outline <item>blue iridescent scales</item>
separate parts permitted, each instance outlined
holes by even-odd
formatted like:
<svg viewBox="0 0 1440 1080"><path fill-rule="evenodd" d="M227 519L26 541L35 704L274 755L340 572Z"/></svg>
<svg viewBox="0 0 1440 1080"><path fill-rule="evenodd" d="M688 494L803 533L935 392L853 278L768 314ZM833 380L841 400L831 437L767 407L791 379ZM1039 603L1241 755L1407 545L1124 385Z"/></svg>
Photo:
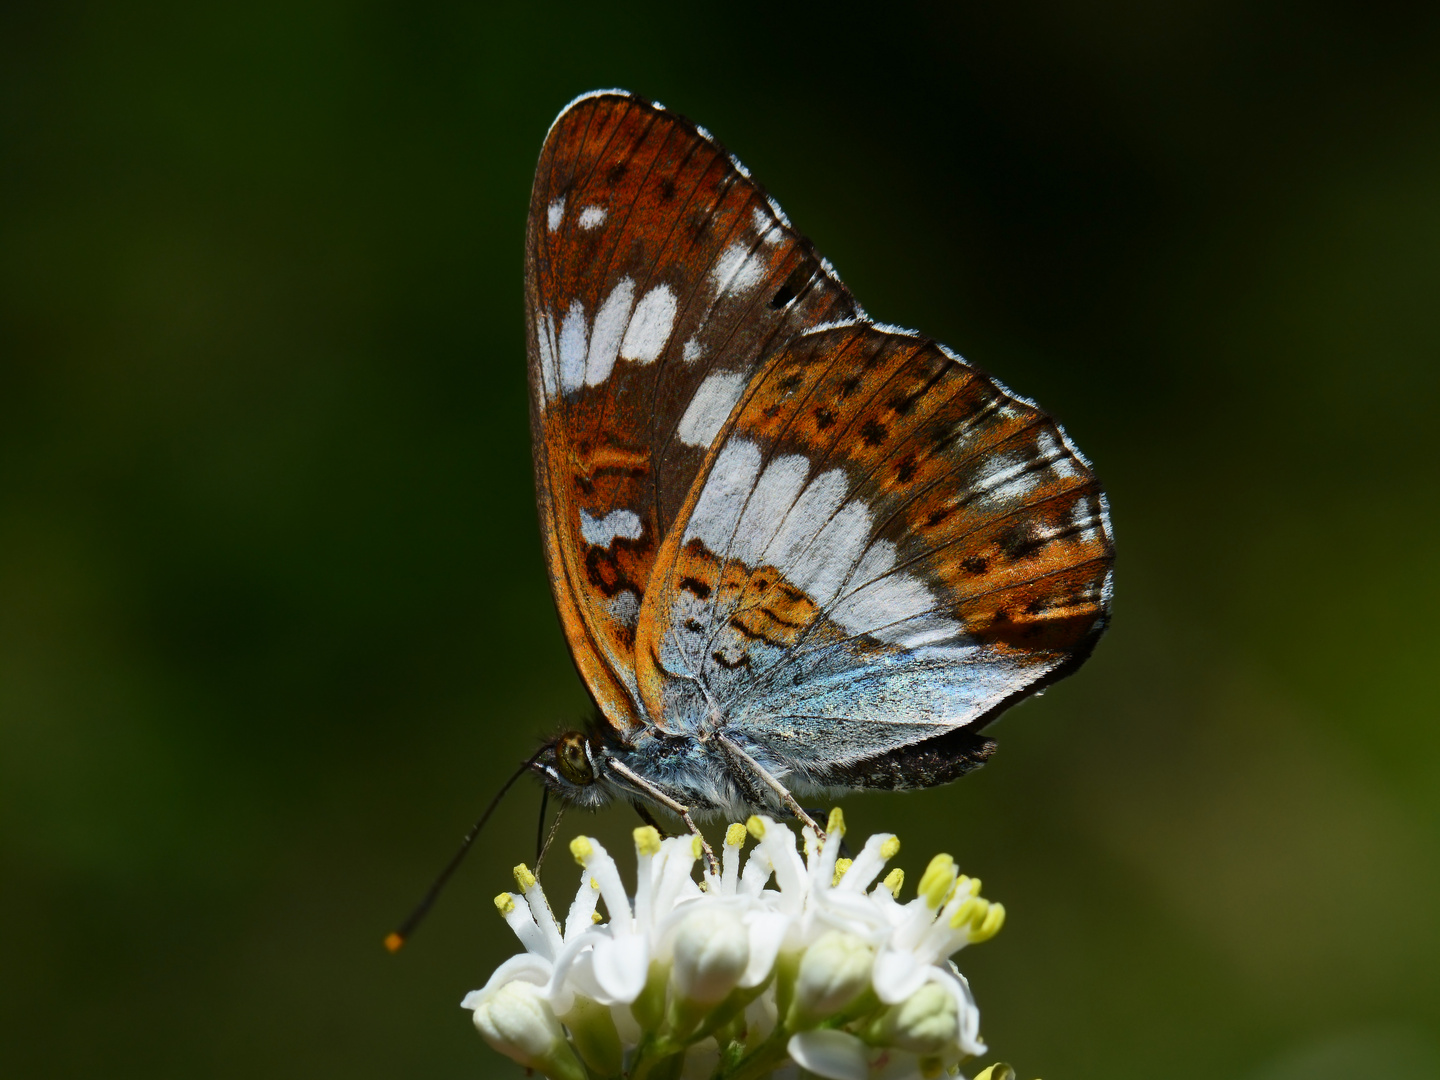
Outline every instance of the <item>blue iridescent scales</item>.
<svg viewBox="0 0 1440 1080"><path fill-rule="evenodd" d="M584 742L595 774L579 783L543 757L536 767L562 796L591 805L616 796L732 813L760 805L780 809L783 793L939 784L980 763L994 746L977 731L1007 705L1074 669L1090 652L1108 617L1113 546L1103 493L1090 467L1052 418L928 338L870 322L834 272L746 171L701 128L636 96L616 91L584 95L561 113L547 138L536 174L527 235L526 300L537 495L552 585L571 651L601 715Z"/></svg>

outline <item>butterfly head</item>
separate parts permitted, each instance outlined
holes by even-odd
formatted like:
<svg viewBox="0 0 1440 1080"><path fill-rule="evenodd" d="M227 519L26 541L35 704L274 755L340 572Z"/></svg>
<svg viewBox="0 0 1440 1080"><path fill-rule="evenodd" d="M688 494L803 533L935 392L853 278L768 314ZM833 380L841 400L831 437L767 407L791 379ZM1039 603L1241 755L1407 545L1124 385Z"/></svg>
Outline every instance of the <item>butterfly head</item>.
<svg viewBox="0 0 1440 1080"><path fill-rule="evenodd" d="M588 807L600 806L611 800L605 785L600 783L602 766L601 749L595 736L577 730L571 730L558 735L547 744L535 760L534 767L546 785L558 796L570 803Z"/></svg>

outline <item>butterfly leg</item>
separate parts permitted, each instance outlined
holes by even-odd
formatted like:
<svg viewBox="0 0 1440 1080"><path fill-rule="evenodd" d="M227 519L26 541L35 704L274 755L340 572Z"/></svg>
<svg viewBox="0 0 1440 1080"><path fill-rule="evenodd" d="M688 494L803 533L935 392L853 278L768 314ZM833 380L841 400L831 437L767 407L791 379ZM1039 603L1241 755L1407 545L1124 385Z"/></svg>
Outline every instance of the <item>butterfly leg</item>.
<svg viewBox="0 0 1440 1080"><path fill-rule="evenodd" d="M842 836L839 843L838 854L841 859L853 859L853 853L844 837ZM807 808L813 819L818 821L820 817L825 815L825 810L820 807Z"/></svg>
<svg viewBox="0 0 1440 1080"><path fill-rule="evenodd" d="M810 827L822 842L825 838L825 831L784 786L752 757L724 735L718 732L714 736L727 753L749 770L769 787L791 813L805 825Z"/></svg>
<svg viewBox="0 0 1440 1080"><path fill-rule="evenodd" d="M720 874L720 867L713 850L690 816L688 808L639 775L612 756L606 755L605 764L656 801L679 816L693 836L697 838L712 873L717 876Z"/></svg>

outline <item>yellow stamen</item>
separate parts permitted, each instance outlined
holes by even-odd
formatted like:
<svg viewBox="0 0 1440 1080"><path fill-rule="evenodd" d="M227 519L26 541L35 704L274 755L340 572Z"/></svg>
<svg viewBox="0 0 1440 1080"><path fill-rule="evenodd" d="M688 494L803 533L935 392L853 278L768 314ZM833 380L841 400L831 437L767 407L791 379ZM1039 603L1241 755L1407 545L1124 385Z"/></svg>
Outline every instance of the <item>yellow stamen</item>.
<svg viewBox="0 0 1440 1080"><path fill-rule="evenodd" d="M589 838L581 835L575 837L569 845L572 856L582 868L586 866L586 860L594 854L594 848Z"/></svg>
<svg viewBox="0 0 1440 1080"><path fill-rule="evenodd" d="M746 835L746 826L740 823L733 823L728 826L725 837L725 844L729 846L738 848L743 845Z"/></svg>
<svg viewBox="0 0 1440 1080"><path fill-rule="evenodd" d="M753 815L746 820L746 828L751 837L757 840L763 839L765 832L765 823L759 816Z"/></svg>
<svg viewBox="0 0 1440 1080"><path fill-rule="evenodd" d="M831 887L837 886L853 863L853 859L843 858L837 859Z"/></svg>
<svg viewBox="0 0 1440 1080"><path fill-rule="evenodd" d="M536 878L526 865L522 863L513 868L513 874L518 887L522 893L527 893L536 883Z"/></svg>
<svg viewBox="0 0 1440 1080"><path fill-rule="evenodd" d="M919 884L918 891L932 909L938 909L944 904L957 877L956 864L950 855L942 853L932 858Z"/></svg>
<svg viewBox="0 0 1440 1080"><path fill-rule="evenodd" d="M692 857L696 859L700 858L703 852L703 845L700 836L694 835L691 843Z"/></svg>
<svg viewBox="0 0 1440 1080"><path fill-rule="evenodd" d="M993 903L989 907L983 920L978 927L974 927L969 931L968 938L971 943L978 943L988 940L996 935L1003 926L1005 919L1005 910L1003 904Z"/></svg>
<svg viewBox="0 0 1440 1080"><path fill-rule="evenodd" d="M959 929L973 922L978 918L983 919L985 912L985 901L970 896L962 902L951 917L949 925L953 929Z"/></svg>
<svg viewBox="0 0 1440 1080"><path fill-rule="evenodd" d="M845 825L843 812L841 808L837 806L831 809L827 822L826 829L827 834L834 833L842 837L845 833Z"/></svg>
<svg viewBox="0 0 1440 1080"><path fill-rule="evenodd" d="M603 923L604 919L598 911L596 912L592 912L591 918L593 924L598 924Z"/></svg>
<svg viewBox="0 0 1440 1080"><path fill-rule="evenodd" d="M904 874L903 869L896 867L883 880L882 885L889 890L892 896L897 899L904 882Z"/></svg>
<svg viewBox="0 0 1440 1080"><path fill-rule="evenodd" d="M894 858L899 852L901 848L900 839L896 836L892 836L883 843L880 852L881 859L888 860Z"/></svg>
<svg viewBox="0 0 1440 1080"><path fill-rule="evenodd" d="M514 910L515 906L512 895L508 893L500 893L494 899L494 903L499 914L503 917L508 915Z"/></svg>
<svg viewBox="0 0 1440 1080"><path fill-rule="evenodd" d="M658 830L652 826L646 825L633 829L633 836L638 854L652 856L659 853L660 848L660 838Z"/></svg>

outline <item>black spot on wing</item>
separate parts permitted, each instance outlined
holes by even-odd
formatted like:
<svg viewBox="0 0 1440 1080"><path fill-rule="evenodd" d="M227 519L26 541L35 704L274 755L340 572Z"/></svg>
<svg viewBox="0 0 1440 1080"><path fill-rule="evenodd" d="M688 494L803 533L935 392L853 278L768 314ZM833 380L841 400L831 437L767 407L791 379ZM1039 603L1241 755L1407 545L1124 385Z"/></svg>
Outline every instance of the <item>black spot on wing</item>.
<svg viewBox="0 0 1440 1080"><path fill-rule="evenodd" d="M789 304L808 289L815 276L818 264L812 257L802 262L793 269L767 304L773 310L778 310Z"/></svg>
<svg viewBox="0 0 1440 1080"><path fill-rule="evenodd" d="M707 599L711 593L711 587L705 583L693 577L688 576L681 578L678 584L680 588L687 590L701 600Z"/></svg>

